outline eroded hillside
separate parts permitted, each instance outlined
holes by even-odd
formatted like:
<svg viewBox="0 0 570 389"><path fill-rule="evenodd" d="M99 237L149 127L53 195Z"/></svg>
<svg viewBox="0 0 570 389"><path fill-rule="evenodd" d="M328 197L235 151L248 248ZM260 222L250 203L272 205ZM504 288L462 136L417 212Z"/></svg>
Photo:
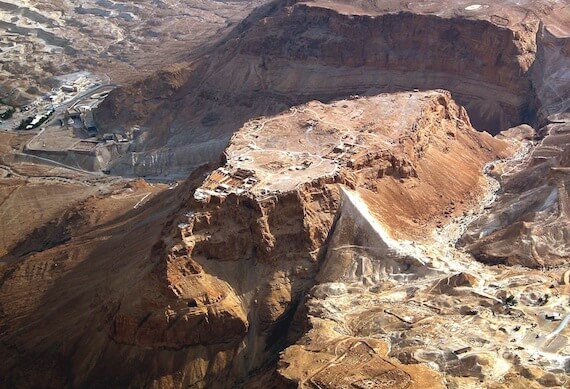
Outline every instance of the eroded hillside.
<svg viewBox="0 0 570 389"><path fill-rule="evenodd" d="M25 331L17 330L22 324L14 307L4 309L7 336L3 343L4 351L20 350L9 358L7 373L13 383L27 386L44 376L39 353L49 353L56 343L59 357L50 371L61 384L71 383L59 372L71 367L75 385L90 383L121 385L128 383L174 385L222 386L221 377L229 384L243 380L275 358L275 353L289 341L287 331L300 304L315 282L341 281L344 267L351 266L350 250L338 258L328 257L339 248L338 239L357 239L341 245L359 250L370 246L387 251L377 257L386 269L387 254L396 263L376 276L364 274L374 284L403 271L405 278L434 273L433 279L456 268L437 252L424 253L422 247L430 247L432 238L427 232L474 208L489 188L481 170L486 162L511 155L517 147L473 129L464 109L456 105L447 91L391 94L342 100L329 104L314 102L292 108L290 112L249 122L235 134L226 151L226 165L210 173L195 191L191 180L185 185L148 204L143 212L112 221L106 238L98 237L100 229L28 258L22 263L51 261L56 252L75 251L77 246L92 245L94 251L80 251L72 264L63 262L42 298L55 299L48 319L28 324ZM373 357L399 369L389 374L405 375L415 386L425 383L437 387L442 380L426 366L407 367L387 354L386 341L366 340L367 334L360 334L362 339L349 348L360 354L362 347L372 347ZM366 218L376 226L379 241L370 241L364 234L346 231L346 202L340 192L363 197L362 204L377 213ZM18 277L22 264L17 264L3 284L4 299L38 281L35 277ZM288 371L271 379L284 383L294 378ZM399 212L415 197L420 204L407 212ZM61 336L47 336L51 325L59 326ZM128 360L117 371L108 360ZM364 370L360 374L369 380L380 374ZM55 322L65 316L65 331ZM80 324L87 315L91 318L87 328ZM137 239L137 251L126 242ZM25 360L29 375L20 373ZM89 287L84 283L82 274L89 275ZM144 230L148 237L143 240L136 238ZM164 357L151 360L158 350ZM389 197L390 191L399 191L399 196ZM452 174L459 169L466 173L462 176ZM27 306L36 306L32 295ZM395 210L387 215L385 206Z"/></svg>
<svg viewBox="0 0 570 389"><path fill-rule="evenodd" d="M232 134L246 121L256 116L276 113L294 104L316 99L325 101L354 94L373 94L403 90L443 88L451 91L456 99L465 106L476 128L494 133L522 123L539 124L548 115L568 108L564 69L568 67L567 40L554 35L539 23L542 17L555 26L563 26L557 18L567 17L567 10L554 1L543 8L531 2L522 7L507 1L489 4L469 11L462 2L449 9L434 4L401 8L396 1L367 8L351 2L309 2L279 1L260 7L205 56L182 68L168 69L131 87L117 90L101 105L96 117L103 129L141 127L145 132L133 148L136 153L115 161L115 172L154 175L173 174L181 169L187 172L221 152Z"/></svg>
<svg viewBox="0 0 570 389"><path fill-rule="evenodd" d="M217 37L233 23L237 23L260 2L229 2L207 1L194 2L165 0L125 1L91 0L86 1L48 0L0 0L0 28L2 32L0 97L4 102L17 107L28 103L57 85L56 77L66 73L86 70L109 75L114 83L129 81L173 63L183 60L195 49Z"/></svg>
<svg viewBox="0 0 570 389"><path fill-rule="evenodd" d="M44 212L1 208L12 226L17 217L33 220L0 236L7 246L0 252L0 374L6 387L50 386L153 387L454 388L566 387L569 373L568 162L568 10L559 1L523 2L429 2L279 1L260 7L228 34L187 62L175 64L137 83L114 90L100 106L95 117L104 127L122 130L137 126L142 130L127 152L114 160L110 174L168 176L191 174L185 181L167 187L51 167L38 175L29 159L22 160L15 139L2 151L2 204L22 205L21 186L37 191L50 180L54 186L32 198ZM66 206L59 190L72 190Z"/></svg>

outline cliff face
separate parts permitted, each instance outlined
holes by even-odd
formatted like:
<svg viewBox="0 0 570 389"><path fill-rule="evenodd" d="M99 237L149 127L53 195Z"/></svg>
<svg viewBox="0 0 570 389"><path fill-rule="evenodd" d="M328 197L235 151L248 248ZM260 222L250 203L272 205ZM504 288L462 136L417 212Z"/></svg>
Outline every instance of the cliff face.
<svg viewBox="0 0 570 389"><path fill-rule="evenodd" d="M489 212L470 226L461 243L480 260L486 263L520 265L538 268L566 265L569 253L568 238L569 221L568 216L568 130L568 114L570 107L570 91L568 77L570 70L570 38L557 36L542 27L539 35L537 59L531 71L537 97L542 103L538 114L548 124L536 131L528 126L519 126L504 133L503 137L535 140L536 144L528 157L511 164L498 164L493 170L494 177L500 182L502 190Z"/></svg>
<svg viewBox="0 0 570 389"><path fill-rule="evenodd" d="M567 315L567 274L485 266L454 245L467 228L462 244L481 261L532 266L564 265L568 255L567 118L559 112L567 109L566 71L554 71L567 62L567 42L545 30L538 21L554 17L556 6L537 9L536 2L515 8L509 1L483 1L481 14L474 16L465 4L408 3L405 13L398 0L378 4L374 2L276 2L258 10L200 61L167 69L148 81L116 90L102 106L97 119L113 127L141 124L144 129L131 155L117 161L114 172L158 175L187 172L206 162L224 160L199 169L179 187L165 190L140 208L138 200L119 212L119 197L96 198L77 218L68 218L78 230L49 226L36 232L3 261L0 276L0 372L5 387L61 386L142 387L331 387L438 387L563 385L567 361L555 356L568 350L568 330L544 315L547 310ZM469 113L479 127L496 130L527 119L527 108L541 106L536 117L552 121L537 135L528 126L511 129L498 138L474 129ZM520 146L537 140L541 141L528 157L510 159ZM99 207L118 211L99 221L86 216ZM25 248L43 234L50 244ZM443 86L453 91L425 91L419 89ZM451 98L466 102L467 110Z"/></svg>
<svg viewBox="0 0 570 389"><path fill-rule="evenodd" d="M275 112L297 102L318 98L326 101L341 96L407 89L444 87L452 91L454 98L466 107L476 128L496 132L521 123L546 125L549 117L568 110L570 102L568 76L570 65L567 33L563 22L568 17L567 10L558 8L557 3L525 4L520 9L507 2L484 3L478 8L463 7L446 10L433 4L426 8L415 4L403 8L397 3L317 2L276 2L256 10L204 59L186 68L180 67L129 89L117 91L102 109L101 117L108 115L123 123L146 123L151 129L141 140L135 157L117 161L117 172L133 171L139 174L161 174L193 168L219 154L231 135L241 123L257 115ZM549 189L559 188L563 200L566 187L558 183L544 184L545 166L532 191L526 194L524 203L517 200L518 188L500 198L506 204L518 201L516 216L498 205L494 214L503 214L501 222L492 221L493 228L480 227L464 242L469 242L477 256L484 261L533 265L562 263L567 255L549 244L525 240L529 236L542 236L541 242L555 241L557 247L564 246L564 234L548 232L549 228L530 228L527 222L550 219L556 211ZM565 151L563 144L550 164L556 164ZM383 194L393 199L398 196L393 188ZM118 109L120 101L133 108L129 110ZM539 204L548 204L552 212L544 212ZM539 138L550 131L549 127L539 131ZM528 175L519 165L521 179ZM505 242L519 242L515 249ZM408 161L390 162L394 166Z"/></svg>
<svg viewBox="0 0 570 389"><path fill-rule="evenodd" d="M382 198L384 189L397 186L402 200L391 203L394 209L406 207L408 197L423 195L432 206L414 209L417 220L413 227L403 228L409 216L406 212L386 215L379 205L374 204L388 235L425 237L425 230L434 227L436 217L448 218L462 212L477 201L485 187L480 173L485 162L509 153L509 145L472 129L464 109L457 106L446 91L424 93L385 95L341 101L330 104L311 102L271 118L260 118L248 123L233 136L225 152L226 164L211 173L194 193L194 200L187 205L189 211L170 223L155 254L162 270L166 250L166 270L159 282L165 283L176 299L168 307L179 306L184 311L213 298L217 306L228 310L229 301L216 295L237 295L248 321L240 343L234 346L237 357L226 354L224 369L229 381L244 378L275 357L275 352L286 344L297 307L318 278L320 283L329 271L320 269L324 256L348 230L342 228L345 210L340 210L339 183L363 191L371 202ZM194 341L210 348L207 340L199 336L212 326L224 327L224 336L212 335L212 341L237 335L230 323L242 320L237 312L219 321L211 317L198 328L185 322L184 328L193 329ZM416 386L424 382L437 387L440 378L426 368L405 367L394 359L385 366L401 366L386 376L401 375ZM212 277L225 280L228 290L206 298L214 292L206 283L193 282L198 271L201 278ZM215 386L211 371L193 377L201 383ZM457 195L457 208L441 216L441 208ZM380 341L373 349L378 354L370 363L388 358ZM465 179L452 179L451 174L460 164L465 171ZM290 378L273 377L272 385L290 385ZM422 165L444 164L443 170L432 172ZM142 309L133 323L144 321L148 314ZM355 359L363 351L354 345ZM193 363L188 362L182 369L190 370ZM175 378L175 385L186 383Z"/></svg>
<svg viewBox="0 0 570 389"><path fill-rule="evenodd" d="M531 92L529 79L523 76L532 64L536 50L535 36L538 25L529 23L521 31L498 27L491 22L459 18L455 19L409 13L371 15L363 14L344 14L336 9L321 7L319 3L308 2L294 5L281 12L270 14L247 30L247 35L240 35L236 60L241 66L234 70L235 89L245 91L263 87L267 92L286 95L303 95L329 98L345 94L402 90L444 88L451 91L456 99L467 108L476 127L482 130L495 131L521 121L528 112L528 96ZM245 74L255 66L259 69L256 75ZM226 73L231 65L226 64L219 72Z"/></svg>
<svg viewBox="0 0 570 389"><path fill-rule="evenodd" d="M568 174L570 161L569 157L570 125L567 117L563 116L541 130L541 140L527 158L511 166L498 164L492 172L501 184L502 192L487 214L472 223L461 242L478 259L486 263L497 264L520 265L537 268L549 267L565 265L570 254L569 237L570 230L568 188L570 178ZM533 137L534 131L526 125L509 131L505 136Z"/></svg>
<svg viewBox="0 0 570 389"><path fill-rule="evenodd" d="M451 91L455 99L466 108L476 128L494 133L525 122L536 122L539 107L556 107L563 99L563 95L551 92L559 63L569 56L552 45L559 45L557 37L545 38L549 33L540 24L541 19L562 11L556 6L541 8L536 4L528 4L521 8L515 7L507 1L486 4L477 11L471 11L462 6L446 8L434 4L432 8L386 2L386 7L350 2L304 2L282 1L268 4L255 11L201 59L157 74L134 85L115 90L95 114L102 128L127 128L137 124L146 131L132 148L136 153L115 161L116 173L159 175L188 172L222 152L231 135L246 121L260 115L274 114L296 104L316 99L325 101L357 94L373 94L405 90L442 88Z"/></svg>
<svg viewBox="0 0 570 389"><path fill-rule="evenodd" d="M53 305L47 320L35 322L33 313L27 313L28 327L22 334L15 330L22 319L15 310L4 309L8 335L3 338L2 353L16 350L7 361L2 374L12 385L32 385L45 377L44 370L54 377L51 382L67 385L130 385L230 387L272 361L288 341L288 330L306 293L314 284L330 240L340 233L340 184L359 190L372 202L383 197L382 192L396 187L402 199L393 203L394 209L405 206L408 197L417 197L429 186L424 198L434 206L414 210L417 221L408 228L400 228L410 215L394 213L384 220L387 231L417 237L436 223L436 217L458 215L478 199L485 187L480 172L485 161L510 153L508 144L473 130L464 109L457 106L446 91L384 95L328 103L312 102L273 117L254 119L236 133L226 151L226 163L203 179L195 177L179 188L150 203L143 212L110 223L113 239L98 235L96 228L84 238L71 237L68 242L24 259L28 261L49 261L58 250L76 251L76 265L64 268L52 281L42 301ZM440 197L455 167L448 158L476 175L468 180L455 180L453 191ZM4 299L31 285L13 281L9 273L2 287ZM438 376L427 369L401 367L416 380ZM451 212L442 216L440 208L456 195L465 200ZM429 172L423 165L446 164L448 171ZM48 355L57 355L53 366L46 368L41 361ZM384 347L378 343L378 358L386 358ZM28 307L40 303L31 297ZM376 202L377 214L386 216ZM55 318L70 318L61 324ZM122 231L126 222L133 227Z"/></svg>
<svg viewBox="0 0 570 389"><path fill-rule="evenodd" d="M246 197L230 196L218 207L190 217L191 230L186 228L183 234L183 241L188 247L189 253L196 257L218 260L237 260L254 258L260 263L273 263L283 257L291 257L295 251L312 252L319 248L328 234L337 199L336 190L327 186L333 184L335 180L331 179L316 182L296 192L269 199L261 205L256 200ZM313 187L319 188L316 193L311 194ZM227 218L232 215L231 221Z"/></svg>

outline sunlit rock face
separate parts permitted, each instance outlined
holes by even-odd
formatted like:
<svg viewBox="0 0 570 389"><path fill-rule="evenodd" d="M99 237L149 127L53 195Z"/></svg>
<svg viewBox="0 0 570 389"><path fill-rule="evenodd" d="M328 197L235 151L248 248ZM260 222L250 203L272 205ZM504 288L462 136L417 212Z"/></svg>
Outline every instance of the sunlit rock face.
<svg viewBox="0 0 570 389"><path fill-rule="evenodd" d="M103 127L142 129L130 153L114 160L110 174L190 177L164 188L141 183L103 192L94 189L66 208L53 189L44 194L59 201L50 213L52 219L3 250L0 266L0 387L68 386L185 388L276 387L398 387L402 388L566 386L569 366L568 167L567 10L554 1L526 2L497 1L465 2L283 2L263 6L192 61L173 65L137 83L116 89L95 114ZM2 169L2 183L13 171Z"/></svg>
<svg viewBox="0 0 570 389"><path fill-rule="evenodd" d="M532 2L520 8L509 1L487 3L471 11L463 1L453 6L434 3L420 5L389 1L382 4L319 1L307 2L283 1L268 4L256 10L204 56L184 65L171 66L131 86L116 90L101 106L95 117L103 130L141 126L143 133L132 151L137 152L115 160L114 168L117 173L155 176L185 174L221 153L233 133L246 121L260 115L275 114L293 105L316 99L328 101L357 94L375 95L382 92L440 89L450 90L455 100L466 108L475 128L494 134L522 123L541 124L550 113L560 112L566 95L564 69L567 64L567 50L563 38L552 35L534 14L539 14L552 25L563 25L554 15L564 18L567 12L554 3L542 8Z"/></svg>
<svg viewBox="0 0 570 389"><path fill-rule="evenodd" d="M528 157L523 160L506 167L499 167L492 172L501 183L501 191L496 202L492 204L487 214L470 225L461 243L478 259L485 263L498 264L521 265L538 268L558 266L566 264L570 253L570 220L568 214L569 201L568 196L569 190L570 120L563 116L540 130L540 140Z"/></svg>

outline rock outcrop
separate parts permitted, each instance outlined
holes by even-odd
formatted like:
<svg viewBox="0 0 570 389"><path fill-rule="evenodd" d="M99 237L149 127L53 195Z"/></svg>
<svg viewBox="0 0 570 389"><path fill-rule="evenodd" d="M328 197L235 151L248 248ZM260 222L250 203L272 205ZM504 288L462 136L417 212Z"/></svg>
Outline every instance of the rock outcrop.
<svg viewBox="0 0 570 389"><path fill-rule="evenodd" d="M570 255L570 224L569 213L570 157L570 120L565 116L550 118L554 122L539 130L543 133L536 135L541 139L531 152L529 156L514 166L497 164L493 172L501 184L501 194L486 214L471 224L461 242L478 259L486 263L497 264L520 265L538 268L558 266L566 264Z"/></svg>
<svg viewBox="0 0 570 389"><path fill-rule="evenodd" d="M451 91L455 99L466 108L476 128L494 133L522 123L537 123L564 104L565 87L555 85L566 77L558 71L568 58L560 39L552 35L540 21L548 20L547 26L562 26L568 11L548 2L548 6L531 3L517 8L508 1L487 2L475 10L462 3L419 5L390 1L379 4L350 1L276 1L256 10L204 56L185 67L178 66L159 73L134 85L115 90L99 109L95 116L103 128L128 128L137 124L145 131L130 154L116 161L112 170L120 174L157 175L186 173L221 153L233 133L245 122L260 115L275 114L293 105L316 99L327 101L356 94L374 94L405 90L442 88Z"/></svg>
<svg viewBox="0 0 570 389"><path fill-rule="evenodd" d="M336 277L335 270L319 270L324 257L345 233L345 213L340 207L340 185L362 194L381 220L371 216L371 223L383 223L389 251L401 244L389 236L420 238L422 232L469 209L487 189L481 172L485 162L511 154L511 145L473 129L465 112L444 90L355 98L329 103L311 102L276 116L247 122L233 137L225 153L227 161L203 180L197 176L125 219L110 223L111 232L95 229L84 237L72 237L68 242L22 260L44 262L58 252L90 246L77 252L74 266L65 265L54 277L41 300L29 299L28 306L51 305L49 317L41 322L32 319L44 309L21 316L4 305L13 294L32 285L7 275L2 287L6 332L2 342L2 355L16 349L6 361L2 374L11 385L34 385L50 373L61 385L152 385L212 387L229 387L239 382L257 379L250 376L276 359L278 353L291 341L288 329L295 325L307 291L318 281ZM382 368L360 379L396 380L417 385L430 382L437 387L438 374L425 367L407 367L387 356L385 345L364 340L348 346L347 354L370 355L370 364L383 363ZM408 213L393 212L386 219L381 198L395 188L402 200L393 202L393 209L403 209L410 196L433 205L414 208L415 223L407 221ZM446 215L440 210L458 195L464 200ZM420 264L412 254L401 266L403 271ZM293 376L277 375L271 378L288 386ZM41 361L53 352L55 365L46 368ZM460 164L466 173L464 177L452 174ZM25 332L16 330L28 318ZM60 324L61 317L70 319Z"/></svg>
<svg viewBox="0 0 570 389"><path fill-rule="evenodd" d="M116 203L127 191L94 198L71 220L76 231L62 221L37 230L0 261L0 385L8 387L65 386L124 387L361 387L498 387L567 384L569 335L568 282L568 172L567 67L567 31L568 9L548 0L517 5L505 0L473 5L458 1L453 4L319 1L312 2L278 1L260 8L193 63L173 66L140 83L115 90L96 113L100 124L117 128L139 125L143 128L129 155L115 161L112 172L157 175L194 173L180 185L120 206ZM559 268L547 271L489 266L480 262ZM544 129L536 132L528 126L513 128L496 137L478 130L500 131L524 121ZM37 235L46 235L50 244L34 245ZM97 206L112 209L99 220ZM464 248L454 245L462 235Z"/></svg>
<svg viewBox="0 0 570 389"><path fill-rule="evenodd" d="M568 383L567 366L568 332L559 321L567 314L565 292L556 290L559 274L489 267L478 264L463 252L450 248L449 230L422 244L393 239L374 216L362 197L348 189L343 195L337 221L317 278L319 282L307 297L303 337L281 354L276 376L299 387L311 387L316 384L326 387L351 386L364 388L363 381L374 387L382 387L388 375L394 387L518 387L522 382L538 387L546 382ZM444 374L444 378L425 370L425 365ZM461 217L447 226L461 225ZM383 342L389 343L389 351L385 350ZM544 313L553 310L566 313ZM375 360L373 369L369 360ZM465 268L477 275L466 273ZM535 371L534 375L522 372Z"/></svg>

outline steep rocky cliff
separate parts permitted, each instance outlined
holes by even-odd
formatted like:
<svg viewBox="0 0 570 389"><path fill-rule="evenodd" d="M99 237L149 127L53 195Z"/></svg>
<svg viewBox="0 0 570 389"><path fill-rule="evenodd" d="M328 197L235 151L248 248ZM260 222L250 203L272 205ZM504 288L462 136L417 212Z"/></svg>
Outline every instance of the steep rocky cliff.
<svg viewBox="0 0 570 389"><path fill-rule="evenodd" d="M541 31L538 57L533 70L533 78L537 79L536 85L537 97L544 103L539 112L547 124L537 130L523 125L505 132L504 137L526 139L535 141L527 159L505 166L499 165L492 173L500 183L502 188L497 200L491 207L488 213L471 225L461 243L479 259L487 263L516 265L521 264L526 266L540 268L566 265L570 251L569 242L570 221L568 217L569 170L570 92L570 38L556 36L545 30Z"/></svg>
<svg viewBox="0 0 570 389"><path fill-rule="evenodd" d="M109 232L95 228L85 236L72 238L66 243L19 260L23 262L49 263L57 252L75 252L74 266L63 264L47 285L45 294L30 298L26 305L38 308L22 315L4 304L14 294L31 286L37 279L18 277L22 264L7 272L2 286L4 333L1 352L7 357L1 373L11 385L28 387L50 377L52 385L168 386L227 387L252 379L250 375L273 364L279 352L291 341L288 330L305 295L315 283L329 240L338 233L334 226L339 223L340 185L363 192L382 219L388 234L396 236L417 236L476 204L486 187L481 171L485 162L513 152L509 144L473 130L464 109L456 105L447 91L386 95L338 101L330 104L312 102L276 116L246 123L227 146L225 166L211 172L205 179L190 178L186 184L152 201L144 210L109 223ZM390 188L400 191L400 201L392 201L393 209L405 208L410 196L434 205L413 210L416 222L406 228L409 214L396 212L387 218L377 203ZM400 367L416 387L423 382L439 382L427 367ZM374 349L380 359L389 361L381 341ZM462 179L451 174L460 164L467 172ZM451 199L457 199L457 205L445 214L441 212ZM273 378L282 385L287 385L288 379ZM391 359L390 366L400 366L400 362ZM424 167L440 165L440 171Z"/></svg>
<svg viewBox="0 0 570 389"><path fill-rule="evenodd" d="M123 174L158 175L186 173L220 153L231 136L245 121L257 116L276 113L290 106L314 99L327 100L358 94L372 94L405 90L443 88L451 91L455 99L466 108L476 128L494 133L524 122L532 124L547 117L536 113L543 106L546 114L562 104L566 88L553 87L561 76L558 65L567 60L568 54L540 21L549 20L549 25L560 26L568 12L558 4L514 6L510 1L487 2L479 8L469 9L468 4L440 5L401 4L393 1L379 3L318 1L312 2L278 1L259 8L199 60L161 72L132 86L118 89L102 104L96 116L103 129L127 129L136 124L146 130L133 147L134 152L115 162L114 171Z"/></svg>
<svg viewBox="0 0 570 389"><path fill-rule="evenodd" d="M527 159L514 166L499 166L492 172L501 183L502 192L487 214L472 223L461 243L480 260L486 263L516 265L520 264L531 267L539 268L566 265L570 252L569 187L570 126L566 117L552 118L554 122L541 129L541 140L532 151ZM535 132L529 127L511 129L506 136L533 137Z"/></svg>
<svg viewBox="0 0 570 389"><path fill-rule="evenodd" d="M261 7L198 61L169 67L152 78L114 91L97 112L98 121L109 128L142 127L131 153L116 161L112 172L158 175L194 173L181 184L154 195L149 201L120 202L130 194L127 189L95 197L20 240L0 261L0 374L2 387L69 386L122 387L361 387L530 387L567 385L569 336L568 321L568 175L568 50L565 27L569 11L556 2L483 1L479 4L422 2L277 2ZM494 137L477 129L496 132L524 122L546 124L541 131L520 125ZM542 271L486 265L500 263L542 267Z"/></svg>

